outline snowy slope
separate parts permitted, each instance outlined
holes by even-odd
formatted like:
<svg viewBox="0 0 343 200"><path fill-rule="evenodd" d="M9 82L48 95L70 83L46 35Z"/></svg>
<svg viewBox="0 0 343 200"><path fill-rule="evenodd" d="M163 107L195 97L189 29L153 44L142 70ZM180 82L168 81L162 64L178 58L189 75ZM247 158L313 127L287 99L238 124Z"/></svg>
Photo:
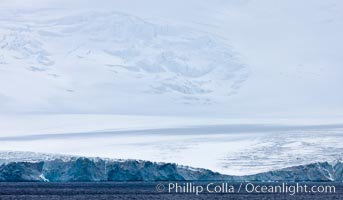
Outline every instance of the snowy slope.
<svg viewBox="0 0 343 200"><path fill-rule="evenodd" d="M259 1L253 0L225 1L182 1L162 2L155 0L139 1L135 0L123 1L57 1L53 0L45 1L35 0L31 2L3 0L1 5L0 28L0 112L21 113L83 113L179 115L191 114L198 115L225 115L246 117L251 115L272 117L297 116L307 117L320 116L324 117L342 115L343 94L339 92L342 84L342 33L342 2L337 0L321 1L283 1L277 2L270 0Z"/></svg>
<svg viewBox="0 0 343 200"><path fill-rule="evenodd" d="M247 71L244 66L235 56L230 47L223 45L220 38L210 34L183 27L166 24L161 25L150 23L133 16L117 12L82 12L75 14L49 10L36 12L8 11L2 14L0 43L1 51L1 107L3 111L67 113L74 112L130 113L135 112L148 114L152 111L160 110L166 112L176 106L185 107L189 104L197 106L203 106L220 102L237 91L247 76ZM49 19L42 19L38 16L49 14Z"/></svg>

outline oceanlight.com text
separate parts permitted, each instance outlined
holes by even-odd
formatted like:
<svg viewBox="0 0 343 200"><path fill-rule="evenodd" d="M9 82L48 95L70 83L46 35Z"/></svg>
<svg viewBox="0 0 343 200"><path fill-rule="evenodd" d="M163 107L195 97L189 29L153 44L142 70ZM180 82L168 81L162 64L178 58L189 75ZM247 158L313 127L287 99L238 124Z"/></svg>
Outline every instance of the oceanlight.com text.
<svg viewBox="0 0 343 200"><path fill-rule="evenodd" d="M218 182L201 183L187 182L174 182L172 183L161 183L157 184L155 188L157 192L162 192L183 194L194 194L199 195L203 193L211 193L215 194L222 193L235 193L268 194L276 193L287 194L292 196L298 193L335 193L337 188L333 185L317 184L295 183L280 183L268 184L260 183L244 182L240 183Z"/></svg>

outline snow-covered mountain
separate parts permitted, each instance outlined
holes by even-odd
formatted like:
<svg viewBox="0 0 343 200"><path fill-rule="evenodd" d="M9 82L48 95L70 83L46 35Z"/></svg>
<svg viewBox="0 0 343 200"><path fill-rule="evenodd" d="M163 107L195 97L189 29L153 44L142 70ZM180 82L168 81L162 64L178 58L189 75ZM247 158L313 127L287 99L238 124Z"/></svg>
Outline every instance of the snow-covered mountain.
<svg viewBox="0 0 343 200"><path fill-rule="evenodd" d="M12 1L4 0L0 6L0 112L5 113L54 113L141 114L170 115L200 114L240 116L265 115L275 117L294 116L311 117L318 114L323 117L341 115L343 96L339 91L342 81L342 39L342 2L337 0L321 1L287 1L277 2L269 0L260 1L250 0L228 1L176 1L162 3L156 0L140 1L113 1L103 0L95 2L53 0L45 1L35 0L30 3L16 0Z"/></svg>
<svg viewBox="0 0 343 200"><path fill-rule="evenodd" d="M59 11L44 10L39 12L8 11L2 14L2 19L0 24L1 92L1 111L46 112L64 113L77 112L129 112L139 112L159 109L165 106L206 105L220 102L237 91L248 75L246 67L238 60L229 46L225 45L220 37L204 32L185 27L167 24L153 24L134 16L117 12L83 12L71 14ZM41 15L48 15L48 18L40 18ZM157 108L146 108L154 104Z"/></svg>

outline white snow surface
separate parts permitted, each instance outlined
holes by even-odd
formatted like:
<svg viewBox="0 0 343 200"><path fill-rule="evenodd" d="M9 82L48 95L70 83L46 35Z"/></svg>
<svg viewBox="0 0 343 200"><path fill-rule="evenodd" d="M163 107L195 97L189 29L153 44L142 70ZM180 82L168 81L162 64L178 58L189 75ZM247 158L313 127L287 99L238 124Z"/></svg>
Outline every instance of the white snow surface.
<svg viewBox="0 0 343 200"><path fill-rule="evenodd" d="M220 37L190 28L167 24L154 24L134 16L113 11L104 12L94 11L75 13L48 10L37 12L5 11L0 25L1 85L0 90L1 110L11 112L80 113L84 112L97 113L143 113L147 114L155 112L167 113L174 108L191 107L189 104L200 107L222 102L226 98L237 91L248 75L246 68L236 57L229 46L225 45ZM39 18L39 15L50 14L47 18ZM5 84L9 82L14 84Z"/></svg>
<svg viewBox="0 0 343 200"><path fill-rule="evenodd" d="M71 1L63 0L30 0L26 1L12 0L2 0L0 6L0 113L102 114L168 115L181 116L189 115L245 117L257 116L270 117L290 117L294 116L309 117L318 116L325 117L342 116L343 110L342 76L343 28L343 2L338 0L304 0L300 2L296 0L275 1L271 0L254 0L220 1L192 0L188 1L128 0Z"/></svg>

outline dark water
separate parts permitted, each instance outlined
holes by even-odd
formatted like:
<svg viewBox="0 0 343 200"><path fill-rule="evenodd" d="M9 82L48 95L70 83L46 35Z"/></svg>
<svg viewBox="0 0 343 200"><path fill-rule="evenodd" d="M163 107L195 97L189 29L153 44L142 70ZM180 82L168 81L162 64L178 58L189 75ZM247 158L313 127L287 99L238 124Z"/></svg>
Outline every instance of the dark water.
<svg viewBox="0 0 343 200"><path fill-rule="evenodd" d="M288 193L247 193L244 189L238 193L237 190L241 183L230 183L231 189L235 187L235 190L215 194L205 191L197 195L191 192L187 193L175 193L174 189L170 194L168 191L169 187L168 183L159 183L155 182L149 183L139 182L119 183L108 182L104 183L0 183L0 200L11 200L17 199L28 200L38 200L60 199L67 200L71 199L88 200L137 199L141 200L160 199L178 199L182 200L203 199L226 199L235 200L248 199L255 200L260 199L264 200L271 199L281 200L286 199L299 199L303 200L307 199L314 200L320 200L324 199L328 200L333 199L343 199L343 184L323 183L308 183L309 188L313 185L325 185L335 186L335 192L313 193L305 193L301 192L291 195ZM194 185L206 187L208 183L194 183ZM158 189L163 191L157 191L156 184L162 184L164 185ZM187 183L182 182L178 182L181 187ZM261 184L269 186L266 182ZM218 183L220 186L222 183Z"/></svg>

